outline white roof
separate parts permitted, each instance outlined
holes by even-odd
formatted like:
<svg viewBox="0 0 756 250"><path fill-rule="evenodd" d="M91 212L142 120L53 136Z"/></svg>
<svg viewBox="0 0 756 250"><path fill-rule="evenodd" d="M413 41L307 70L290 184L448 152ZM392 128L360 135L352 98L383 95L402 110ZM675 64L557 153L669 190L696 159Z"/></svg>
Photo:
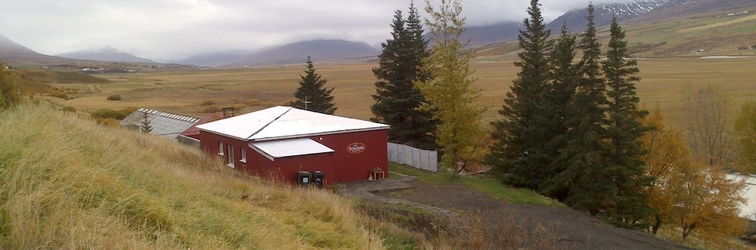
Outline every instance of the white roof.
<svg viewBox="0 0 756 250"><path fill-rule="evenodd" d="M249 144L251 148L260 153L267 158L273 161L276 158L280 158L293 156L317 154L334 152L334 150L326 146L308 138L298 138L296 139L290 139L259 142L254 142Z"/></svg>
<svg viewBox="0 0 756 250"><path fill-rule="evenodd" d="M361 120L330 115L287 107L279 106L212 122L196 126L202 131L210 132L248 141L262 141L295 138L328 134L389 129L388 125Z"/></svg>
<svg viewBox="0 0 756 250"><path fill-rule="evenodd" d="M744 180L746 184L746 186L741 193L742 197L746 199L745 203L739 205L740 212L739 215L752 221L756 221L756 177L752 175L741 175L729 174L726 176L730 179L733 179L737 181Z"/></svg>

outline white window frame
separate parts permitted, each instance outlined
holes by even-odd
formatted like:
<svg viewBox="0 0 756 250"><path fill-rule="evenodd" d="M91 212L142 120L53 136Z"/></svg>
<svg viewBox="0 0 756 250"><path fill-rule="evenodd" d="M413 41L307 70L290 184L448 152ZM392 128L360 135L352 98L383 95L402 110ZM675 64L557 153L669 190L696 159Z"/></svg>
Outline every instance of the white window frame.
<svg viewBox="0 0 756 250"><path fill-rule="evenodd" d="M220 156L224 156L224 144L223 142L219 142L219 151L218 155Z"/></svg>
<svg viewBox="0 0 756 250"><path fill-rule="evenodd" d="M239 149L241 150L241 157L240 162L245 163L247 163L246 149L244 148Z"/></svg>
<svg viewBox="0 0 756 250"><path fill-rule="evenodd" d="M228 159L228 167L235 168L235 163L234 156L233 147L231 144L227 144L228 149L227 153Z"/></svg>

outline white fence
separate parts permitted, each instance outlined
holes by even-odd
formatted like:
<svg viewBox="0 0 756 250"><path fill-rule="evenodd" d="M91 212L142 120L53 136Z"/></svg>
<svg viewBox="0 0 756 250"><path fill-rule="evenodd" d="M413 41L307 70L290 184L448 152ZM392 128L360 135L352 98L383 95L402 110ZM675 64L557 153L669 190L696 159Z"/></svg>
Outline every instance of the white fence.
<svg viewBox="0 0 756 250"><path fill-rule="evenodd" d="M423 150L400 144L388 143L388 159L389 161L407 165L434 172L438 172L438 156L436 151Z"/></svg>

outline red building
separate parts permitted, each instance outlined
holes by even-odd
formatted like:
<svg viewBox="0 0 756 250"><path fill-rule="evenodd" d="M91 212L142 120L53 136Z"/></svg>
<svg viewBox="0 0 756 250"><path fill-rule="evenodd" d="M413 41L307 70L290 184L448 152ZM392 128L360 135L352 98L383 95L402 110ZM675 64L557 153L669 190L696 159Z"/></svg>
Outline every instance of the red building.
<svg viewBox="0 0 756 250"><path fill-rule="evenodd" d="M297 181L299 171L322 171L326 186L335 182L344 182L368 179L376 170L388 173L387 148L387 125L279 106L199 125L199 139L202 150L222 158L229 167L236 168L251 174L292 182Z"/></svg>

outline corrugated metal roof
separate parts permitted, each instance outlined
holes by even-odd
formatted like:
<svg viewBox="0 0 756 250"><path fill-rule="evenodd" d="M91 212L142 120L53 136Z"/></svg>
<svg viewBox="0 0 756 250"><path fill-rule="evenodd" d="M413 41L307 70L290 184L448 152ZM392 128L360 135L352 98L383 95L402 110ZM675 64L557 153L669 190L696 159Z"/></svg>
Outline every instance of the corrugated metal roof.
<svg viewBox="0 0 756 250"><path fill-rule="evenodd" d="M228 136L242 140L255 141L261 141L294 138L324 134L344 133L362 131L389 129L388 125L382 124L356 119L348 118L302 110L290 107L278 106L213 122L197 126L201 130Z"/></svg>
<svg viewBox="0 0 756 250"><path fill-rule="evenodd" d="M186 130L199 120L199 118L160 111L142 108L140 108L119 122L121 126L135 126L140 127L141 123L144 119L144 112L148 114L148 119L152 128L150 134L161 135L171 138L174 138Z"/></svg>
<svg viewBox="0 0 756 250"><path fill-rule="evenodd" d="M298 138L296 139L290 139L259 142L254 142L249 144L250 147L272 161L277 158L289 157L293 156L308 155L334 152L334 150L326 146L308 138Z"/></svg>

